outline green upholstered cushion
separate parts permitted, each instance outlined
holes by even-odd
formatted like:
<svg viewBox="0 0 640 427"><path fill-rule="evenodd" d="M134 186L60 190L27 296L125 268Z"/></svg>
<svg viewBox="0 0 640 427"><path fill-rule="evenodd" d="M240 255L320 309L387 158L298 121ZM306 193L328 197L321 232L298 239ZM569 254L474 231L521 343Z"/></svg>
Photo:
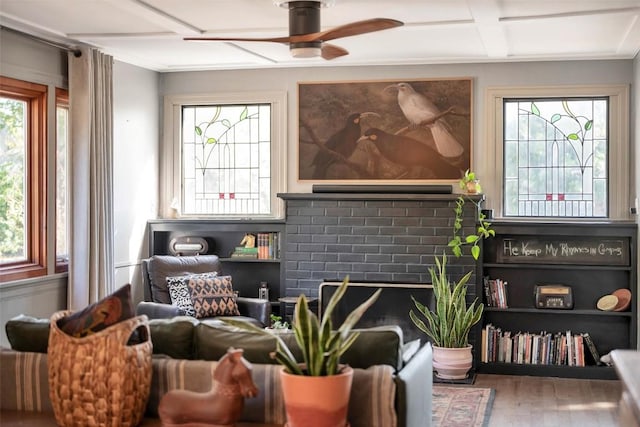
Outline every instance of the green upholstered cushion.
<svg viewBox="0 0 640 427"><path fill-rule="evenodd" d="M278 363L269 355L276 350L276 339L274 338L250 332L230 326L216 324L212 325L208 322L203 322L197 325L195 332L196 342L195 359L212 360L218 360L225 354L229 347L240 348L244 350L244 358L253 363L273 364ZM301 358L301 354L297 347L293 333L290 333L281 335L288 345L295 348L294 355Z"/></svg>
<svg viewBox="0 0 640 427"><path fill-rule="evenodd" d="M229 347L240 348L244 349L244 358L253 363L276 363L269 354L276 350L276 342L275 338L249 332L229 326L212 325L202 322L196 326L195 337L195 359L211 360L219 360L226 352ZM356 368L365 369L374 365L388 365L399 371L402 366L401 352L402 346L402 333L399 327L393 326L385 326L376 328L358 329L360 334L354 343L342 356L341 362ZM299 362L302 362L302 354L297 344L293 333L281 333L280 336L285 342Z"/></svg>
<svg viewBox="0 0 640 427"><path fill-rule="evenodd" d="M402 369L402 353L403 337L401 328L396 325L391 326L384 326L355 330L361 333L352 346L345 352L341 358L341 362L349 365L355 368L360 368L365 369L371 366L378 365L388 365L397 370Z"/></svg>
<svg viewBox="0 0 640 427"><path fill-rule="evenodd" d="M149 321L149 326L153 348L153 354L162 354L175 359L193 359L194 345L194 329L198 321L194 318L190 316L180 316L169 319L153 319Z"/></svg>
<svg viewBox="0 0 640 427"><path fill-rule="evenodd" d="M12 349L17 351L43 353L47 353L49 332L49 319L41 319L21 314L7 321L5 326L6 334Z"/></svg>

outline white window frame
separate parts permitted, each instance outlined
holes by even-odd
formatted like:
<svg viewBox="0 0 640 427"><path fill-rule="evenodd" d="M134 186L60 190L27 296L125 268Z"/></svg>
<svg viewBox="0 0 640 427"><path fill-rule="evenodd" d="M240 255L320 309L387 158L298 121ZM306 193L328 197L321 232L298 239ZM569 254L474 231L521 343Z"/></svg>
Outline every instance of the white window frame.
<svg viewBox="0 0 640 427"><path fill-rule="evenodd" d="M286 100L286 92L235 92L231 93L197 94L193 95L170 95L164 97L164 131L162 155L160 166L160 214L165 218L171 218L176 217L176 212L172 205L182 206L182 175L181 140L180 136L182 107L186 105L247 104L271 104L271 213L264 215L253 215L247 218L247 215L209 215L183 216L191 218L260 219L284 218L284 202L277 197L277 193L286 192L286 131L287 127L286 118L287 109Z"/></svg>
<svg viewBox="0 0 640 427"><path fill-rule="evenodd" d="M503 193L503 100L514 98L524 98L591 97L600 97L605 96L609 98L609 128L608 175L609 216L604 220L630 220L630 177L631 165L629 141L629 85L603 85L601 86L561 86L539 87L487 87L485 96L486 120L486 132L485 139L487 143L483 159L486 166L484 171L483 188L488 196L486 208L493 209L495 218L504 218ZM602 218L537 217L542 219L563 222L572 222L602 220ZM534 217L510 217L508 219L532 221Z"/></svg>

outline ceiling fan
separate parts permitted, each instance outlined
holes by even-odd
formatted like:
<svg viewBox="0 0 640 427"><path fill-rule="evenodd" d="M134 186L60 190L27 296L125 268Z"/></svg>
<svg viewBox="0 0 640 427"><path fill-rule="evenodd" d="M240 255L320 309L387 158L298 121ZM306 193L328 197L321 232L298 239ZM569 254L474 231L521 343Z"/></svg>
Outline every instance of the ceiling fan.
<svg viewBox="0 0 640 427"><path fill-rule="evenodd" d="M354 22L321 31L320 18L320 7L333 4L333 0L300 1L289 1L275 0L276 4L282 7L288 7L289 13L289 36L283 37L261 38L213 37L188 37L183 40L208 41L238 41L261 42L275 42L289 45L292 56L297 57L311 57L322 56L326 61L349 54L346 49L326 42L335 39L388 29L404 25L401 21L385 18L377 18Z"/></svg>

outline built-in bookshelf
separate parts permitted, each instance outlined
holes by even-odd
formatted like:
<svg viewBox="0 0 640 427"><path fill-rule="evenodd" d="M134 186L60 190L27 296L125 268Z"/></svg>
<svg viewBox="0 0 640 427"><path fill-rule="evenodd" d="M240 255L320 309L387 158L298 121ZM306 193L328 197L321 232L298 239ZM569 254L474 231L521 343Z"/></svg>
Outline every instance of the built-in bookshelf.
<svg viewBox="0 0 640 427"><path fill-rule="evenodd" d="M175 238L190 237L205 239L207 246L207 254L215 254L221 259L223 272L232 276L234 289L242 296L258 298L261 282L266 282L269 289L269 295L274 311L279 309L278 298L282 295L281 286L283 282L281 237L285 227L284 221L278 220L251 221L231 220L171 219L161 219L148 221L149 255L171 255L170 244ZM247 248L248 241L244 239L253 240L253 249Z"/></svg>
<svg viewBox="0 0 640 427"><path fill-rule="evenodd" d="M487 373L533 375L585 378L616 378L613 368L599 362L599 357L615 349L635 349L637 332L637 226L632 223L581 223L577 224L494 222L493 227L497 236L484 241L482 262L480 268L482 279L478 281L478 294L483 296L485 310L481 324L481 345L475 348L478 372ZM602 311L597 308L598 299L621 288L631 291L631 304L621 311ZM551 285L552 295L543 304L539 288L536 300L536 288L541 285Z"/></svg>

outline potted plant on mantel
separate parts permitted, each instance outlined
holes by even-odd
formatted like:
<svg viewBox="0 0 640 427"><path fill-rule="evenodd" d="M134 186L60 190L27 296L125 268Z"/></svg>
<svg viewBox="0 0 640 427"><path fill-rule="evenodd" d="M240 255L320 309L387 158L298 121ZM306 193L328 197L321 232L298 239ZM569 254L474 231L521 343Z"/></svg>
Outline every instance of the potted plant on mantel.
<svg viewBox="0 0 640 427"><path fill-rule="evenodd" d="M333 327L331 315L348 288L348 276L330 299L321 321L309 308L305 295L300 295L296 303L292 323L295 339L303 354L303 363L299 363L281 337L267 329L262 329L249 323L226 319L225 322L246 330L275 337L277 343L275 358L283 367L281 374L281 380L287 418L287 427L330 427L347 425L347 413L353 373L353 368L340 364L340 357L356 340L359 333L352 332L352 328L380 295L381 288L351 313L336 331Z"/></svg>
<svg viewBox="0 0 640 427"><path fill-rule="evenodd" d="M469 307L466 300L467 283L473 272L469 272L456 282L450 281L446 268L447 258L443 252L442 259L435 257L435 267L429 267L435 299L435 310L430 309L412 297L415 306L422 318L412 310L409 314L412 322L432 340L433 348L433 365L437 377L444 379L465 379L473 363L472 347L467 340L472 327L480 321L485 306L476 298ZM495 232L480 210L479 203L470 199L477 208L479 221L474 233L464 237L459 234L463 227L463 209L465 202L465 195L460 195L456 202L453 236L447 245L457 257L462 256L462 248L466 245L471 245L471 254L475 260L479 259L480 251L479 242L484 238L494 236ZM474 173L467 170L460 182L460 188L467 188L467 184L472 181L479 186Z"/></svg>

